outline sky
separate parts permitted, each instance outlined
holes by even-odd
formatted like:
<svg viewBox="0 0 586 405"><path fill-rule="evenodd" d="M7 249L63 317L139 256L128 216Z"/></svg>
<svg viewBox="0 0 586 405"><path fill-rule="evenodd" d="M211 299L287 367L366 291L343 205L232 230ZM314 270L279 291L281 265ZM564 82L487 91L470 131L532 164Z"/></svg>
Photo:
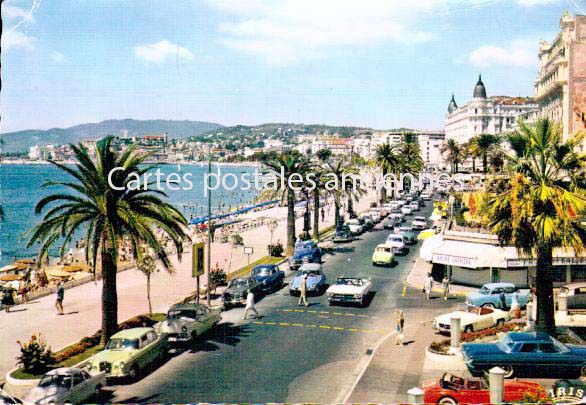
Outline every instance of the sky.
<svg viewBox="0 0 586 405"><path fill-rule="evenodd" d="M46 129L113 119L165 119L210 121L226 125L253 125L268 122L285 122L363 126L381 129L398 128L443 129L447 105L453 92L459 105L468 102L480 72L489 95L531 96L537 72L537 49L540 39L552 40L559 31L559 19L565 10L573 14L586 14L586 0L176 0L172 1L128 0L6 0L2 2L2 88L0 94L0 133L26 129Z"/></svg>

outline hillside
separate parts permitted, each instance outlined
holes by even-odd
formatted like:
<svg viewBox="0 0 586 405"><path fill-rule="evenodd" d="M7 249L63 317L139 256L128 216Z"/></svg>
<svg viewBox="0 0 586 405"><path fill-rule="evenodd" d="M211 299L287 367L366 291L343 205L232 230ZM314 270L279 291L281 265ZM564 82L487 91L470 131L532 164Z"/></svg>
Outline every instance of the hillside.
<svg viewBox="0 0 586 405"><path fill-rule="evenodd" d="M156 134L167 132L170 138L186 138L204 133L215 129L222 128L222 125L206 122L195 121L155 120L142 120L124 119L122 120L108 120L98 123L82 124L67 128L55 128L47 130L26 130L2 134L5 144L2 149L5 153L25 152L32 146L39 144L64 144L75 143L87 139L97 139L109 134L120 135L123 130L128 130L129 136L135 135Z"/></svg>

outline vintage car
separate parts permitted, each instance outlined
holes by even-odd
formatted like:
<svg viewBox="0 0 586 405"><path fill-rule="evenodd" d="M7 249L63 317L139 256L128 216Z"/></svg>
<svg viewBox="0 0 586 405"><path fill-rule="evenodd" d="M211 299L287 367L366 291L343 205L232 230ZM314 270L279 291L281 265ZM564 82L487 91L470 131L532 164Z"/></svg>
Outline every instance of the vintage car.
<svg viewBox="0 0 586 405"><path fill-rule="evenodd" d="M369 230L373 228L375 223L370 213L363 213L358 216L358 221L363 221L363 226L365 230Z"/></svg>
<svg viewBox="0 0 586 405"><path fill-rule="evenodd" d="M418 241L419 240L423 240L433 236L437 234L437 229L435 228L429 228L427 229L421 230L417 236Z"/></svg>
<svg viewBox="0 0 586 405"><path fill-rule="evenodd" d="M345 277L339 277L334 284L329 287L326 292L328 299L330 305L341 303L357 303L363 307L369 294L373 286L372 282L368 279Z"/></svg>
<svg viewBox="0 0 586 405"><path fill-rule="evenodd" d="M462 332L471 332L489 328L502 324L510 319L509 313L495 308L477 307L469 307L468 311L455 311L437 316L433 322L433 328L443 333L450 333L451 325L451 318L458 317L461 319L460 324Z"/></svg>
<svg viewBox="0 0 586 405"><path fill-rule="evenodd" d="M408 244L414 244L417 242L416 235L412 227L404 226L396 226L393 233L403 235L405 243Z"/></svg>
<svg viewBox="0 0 586 405"><path fill-rule="evenodd" d="M14 397L6 392L0 388L0 405L15 405L22 404L22 401L17 398Z"/></svg>
<svg viewBox="0 0 586 405"><path fill-rule="evenodd" d="M291 258L289 261L289 266L291 270L296 270L302 265L308 263L320 263L322 255L321 250L314 241L308 240L310 241L303 241L295 243L295 249Z"/></svg>
<svg viewBox="0 0 586 405"><path fill-rule="evenodd" d="M223 294L223 305L225 310L233 306L240 306L245 305L249 288L255 296L256 300L262 293L262 285L256 281L254 277L248 276L250 277L241 277L231 280Z"/></svg>
<svg viewBox="0 0 586 405"><path fill-rule="evenodd" d="M74 403L85 403L89 398L100 399L102 395L102 389L106 384L106 374L104 371L93 374L81 369L64 367L52 370L48 372L42 377L37 386L30 391L23 399L24 404Z"/></svg>
<svg viewBox="0 0 586 405"><path fill-rule="evenodd" d="M401 218L399 218L395 216L393 217L392 215L388 217L383 221L383 228L386 229L394 229L394 227L402 222Z"/></svg>
<svg viewBox="0 0 586 405"><path fill-rule="evenodd" d="M154 328L159 334L167 334L170 344L183 342L194 341L222 320L219 309L211 309L202 304L192 303L184 303L182 304L176 304L170 307L165 320L155 325Z"/></svg>
<svg viewBox="0 0 586 405"><path fill-rule="evenodd" d="M313 293L319 294L324 291L326 284L326 277L320 264L314 263L306 264L300 267L295 276L289 285L289 291L291 296L297 296L300 294L299 290L302 277L306 276L306 290L308 294Z"/></svg>
<svg viewBox="0 0 586 405"><path fill-rule="evenodd" d="M107 378L126 378L131 381L136 380L140 375L141 371L153 362L157 361L162 363L168 352L168 338L166 334L157 334L154 328L142 327L123 330L113 335L108 342L104 350L93 356L86 366L86 370L91 373L96 373L105 372Z"/></svg>
<svg viewBox="0 0 586 405"><path fill-rule="evenodd" d="M394 254L405 254L408 252L408 248L406 246L405 239L403 235L399 234L391 234L387 236L387 238L385 244L388 245L392 246Z"/></svg>
<svg viewBox="0 0 586 405"><path fill-rule="evenodd" d="M559 295L566 295L567 308L568 310L581 309L586 309L586 282L576 282L565 285L560 288Z"/></svg>
<svg viewBox="0 0 586 405"><path fill-rule="evenodd" d="M412 201L411 203L410 201L409 207L410 207L412 211L419 211L420 207L418 202L416 201Z"/></svg>
<svg viewBox="0 0 586 405"><path fill-rule="evenodd" d="M335 243L339 243L350 242L354 240L354 238L351 231L350 231L348 227L343 227L337 230L336 230L333 236L333 242Z"/></svg>
<svg viewBox="0 0 586 405"><path fill-rule="evenodd" d="M425 217L421 216L415 216L413 219L411 224L413 229L418 230L422 230L426 228L427 226L427 222Z"/></svg>
<svg viewBox="0 0 586 405"><path fill-rule="evenodd" d="M285 277L284 272L280 270L278 266L274 264L262 264L254 267L251 272L251 276L260 284L263 293L269 293L273 291L276 291L283 287Z"/></svg>
<svg viewBox="0 0 586 405"><path fill-rule="evenodd" d="M540 375L545 373L549 376L555 374L561 374L567 376L586 377L586 347L561 343L544 332L509 332L501 337L497 343L466 343L462 345L462 353L469 371L474 375L480 375L496 366L504 370L506 379L516 374L522 374L529 377Z"/></svg>
<svg viewBox="0 0 586 405"><path fill-rule="evenodd" d="M345 222L345 223L348 227L350 231L353 235L357 235L361 234L364 230L364 229L363 225L361 225L359 220L357 219L351 219Z"/></svg>
<svg viewBox="0 0 586 405"><path fill-rule="evenodd" d="M423 403L428 404L490 404L490 393L488 384L485 379L475 378L464 378L453 375L449 373L444 373L442 377L438 380L422 384L423 396ZM537 398L546 398L546 393L542 386L533 382L525 381L507 380L504 384L504 400L506 403L517 402L522 402L525 398L525 393Z"/></svg>
<svg viewBox="0 0 586 405"><path fill-rule="evenodd" d="M371 209L368 214L369 214L374 223L379 223L382 218L382 214L381 216L380 209Z"/></svg>
<svg viewBox="0 0 586 405"><path fill-rule="evenodd" d="M405 215L412 215L412 211L413 211L410 206L406 205L405 205L401 207L401 212Z"/></svg>
<svg viewBox="0 0 586 405"><path fill-rule="evenodd" d="M383 265L388 266L392 265L394 261L394 246L390 244L379 244L375 249L372 255L372 262L375 266L379 265Z"/></svg>
<svg viewBox="0 0 586 405"><path fill-rule="evenodd" d="M515 285L511 283L489 283L480 288L479 292L473 293L469 293L466 298L466 304L470 306L482 307L499 308L500 306L500 296L501 292L505 292L505 300L507 307L510 307L513 294L517 292L518 301L521 307L522 308L526 306L530 296L529 290L518 290Z"/></svg>

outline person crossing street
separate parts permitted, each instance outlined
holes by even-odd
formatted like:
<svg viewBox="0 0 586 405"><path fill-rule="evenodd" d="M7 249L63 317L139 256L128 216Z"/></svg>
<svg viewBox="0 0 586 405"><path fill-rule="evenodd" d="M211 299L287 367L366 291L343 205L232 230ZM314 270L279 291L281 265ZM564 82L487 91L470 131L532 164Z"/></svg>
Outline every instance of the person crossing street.
<svg viewBox="0 0 586 405"><path fill-rule="evenodd" d="M307 274L304 274L301 278L299 290L300 292L300 298L299 296L298 306L302 305L303 303L306 307L309 305L307 301Z"/></svg>
<svg viewBox="0 0 586 405"><path fill-rule="evenodd" d="M254 312L255 316L255 318L260 318L260 317L254 305L255 303L255 298L253 293L251 289L247 289L247 294L246 303L244 315L242 319L244 320L247 319L248 312L250 311Z"/></svg>

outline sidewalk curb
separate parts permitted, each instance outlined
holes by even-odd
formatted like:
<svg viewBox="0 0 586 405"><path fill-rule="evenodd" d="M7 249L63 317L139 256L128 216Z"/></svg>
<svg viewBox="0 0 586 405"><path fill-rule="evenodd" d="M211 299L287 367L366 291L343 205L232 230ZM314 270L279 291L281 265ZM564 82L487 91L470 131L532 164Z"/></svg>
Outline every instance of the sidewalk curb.
<svg viewBox="0 0 586 405"><path fill-rule="evenodd" d="M417 266L417 261L415 261L409 274L406 279L405 283L406 285L419 290L423 289L423 284L412 281L412 276L415 270L416 264ZM451 291L449 294L452 296L461 297L459 298L464 298L468 295L467 294L466 292L458 291ZM444 293L442 289L437 287L433 287L435 288L432 288L432 292L441 293L439 294Z"/></svg>

